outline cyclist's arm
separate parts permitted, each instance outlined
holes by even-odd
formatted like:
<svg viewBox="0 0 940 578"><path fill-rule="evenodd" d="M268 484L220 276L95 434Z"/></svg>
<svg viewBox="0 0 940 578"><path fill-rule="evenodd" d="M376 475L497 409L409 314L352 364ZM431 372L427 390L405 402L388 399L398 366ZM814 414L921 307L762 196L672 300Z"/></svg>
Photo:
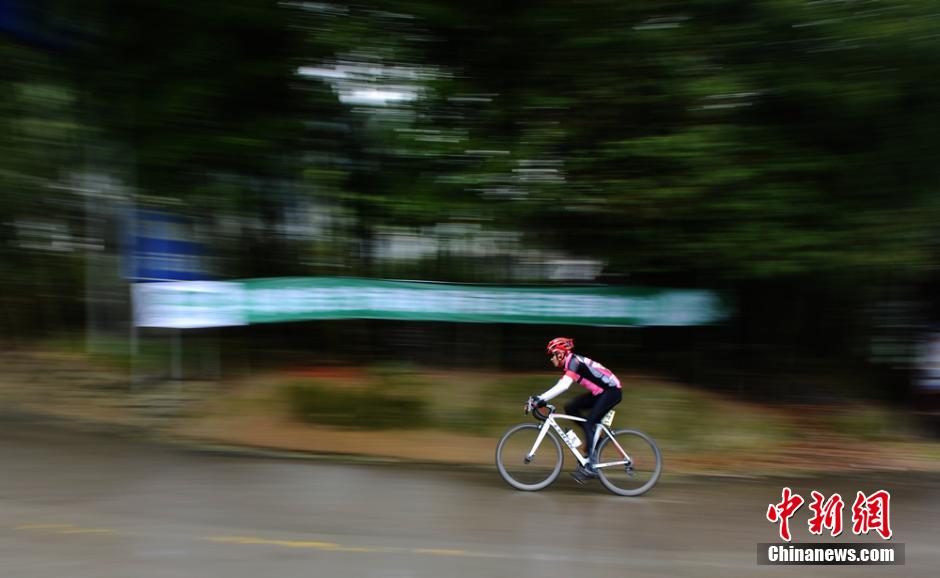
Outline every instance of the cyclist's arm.
<svg viewBox="0 0 940 578"><path fill-rule="evenodd" d="M567 375L563 375L553 387L539 396L544 402L552 399L565 392L573 382L572 378Z"/></svg>

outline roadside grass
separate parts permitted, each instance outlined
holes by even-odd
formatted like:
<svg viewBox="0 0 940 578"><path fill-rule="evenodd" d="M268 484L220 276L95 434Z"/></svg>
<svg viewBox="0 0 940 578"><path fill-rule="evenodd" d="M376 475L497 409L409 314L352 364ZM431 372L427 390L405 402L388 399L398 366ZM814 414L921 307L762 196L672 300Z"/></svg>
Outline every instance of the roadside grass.
<svg viewBox="0 0 940 578"><path fill-rule="evenodd" d="M339 388L322 379L296 379L277 386L293 418L307 423L365 429L407 429L427 427L430 421L426 403L420 396L395 393L396 383L376 383L366 390Z"/></svg>
<svg viewBox="0 0 940 578"><path fill-rule="evenodd" d="M35 350L52 354L56 354L83 361L100 368L129 375L132 369L141 375L160 375L169 373L173 355L173 346L169 338L157 338L141 339L138 343L137 356L133 357L127 337L99 337L88 343L83 335L75 334L62 334L43 341ZM205 344L189 341L181 351L181 363L188 364L204 355Z"/></svg>
<svg viewBox="0 0 940 578"><path fill-rule="evenodd" d="M127 371L130 367L131 353L126 339L104 338L95 340L92 348L87 345L84 336L76 334L62 334L43 341L35 350L83 360L93 364L110 368L116 371Z"/></svg>
<svg viewBox="0 0 940 578"><path fill-rule="evenodd" d="M528 396L547 390L557 378L554 372L510 373L428 370L406 364L376 364L363 367L316 366L253 375L196 387L194 383L176 384L171 392L158 383L148 384L146 388L127 391L127 373L121 362L125 343L99 343L95 353L89 354L78 339L64 339L45 343L40 354L8 358L8 394L20 400L26 392L12 386L18 382L61 389L55 399L86 400L85 390L124 401L114 407L143 407L142 396L165 392L186 397L186 414L190 417L256 415L317 425L368 430L433 430L496 440L509 426L534 419L523 415L522 406ZM819 447L838 455L881 447L891 455L911 457L910 463L936 461L940 448L904 410L860 402L800 406L750 403L650 375L622 375L624 399L618 406L613 428L639 429L652 435L667 453L684 459L776 461L783 459L801 460ZM576 386L552 402L562 411L566 402L584 390ZM152 350L155 362L169 352Z"/></svg>
<svg viewBox="0 0 940 578"><path fill-rule="evenodd" d="M911 420L906 417L903 412L894 409L858 404L853 404L832 410L824 417L824 421L833 433L844 436L867 441L895 442L909 440L920 435L917 429Z"/></svg>
<svg viewBox="0 0 940 578"><path fill-rule="evenodd" d="M361 379L350 382L322 378L290 379L278 382L274 388L292 416L308 423L367 429L432 429L468 435L497 438L511 425L534 419L523 414L522 407L528 396L542 392L554 383L553 373L502 374L422 371L409 366L375 366L364 369ZM633 375L624 377L624 399L617 407L614 428L638 429L653 435L664 450L688 455L707 454L714 457L767 456L785 446L799 446L813 435L817 439L889 442L914 442L920 438L898 411L860 403L847 407L829 407L811 412L738 401L724 396L648 376ZM567 401L582 392L574 386L553 402L560 412Z"/></svg>
<svg viewBox="0 0 940 578"><path fill-rule="evenodd" d="M523 415L522 407L528 396L545 390L553 383L551 374L486 374L417 371L411 368L370 367L363 374L363 379L353 383L321 378L288 378L272 384L293 418L309 423L368 429L429 428L477 436L499 436L509 425L534 419ZM798 430L783 416L760 406L727 400L717 395L644 377L625 378L624 399L617 409L614 427L639 429L652 435L665 447L681 451L738 452L759 450L764 447L798 440ZM554 402L561 412L565 402L582 392L573 388Z"/></svg>

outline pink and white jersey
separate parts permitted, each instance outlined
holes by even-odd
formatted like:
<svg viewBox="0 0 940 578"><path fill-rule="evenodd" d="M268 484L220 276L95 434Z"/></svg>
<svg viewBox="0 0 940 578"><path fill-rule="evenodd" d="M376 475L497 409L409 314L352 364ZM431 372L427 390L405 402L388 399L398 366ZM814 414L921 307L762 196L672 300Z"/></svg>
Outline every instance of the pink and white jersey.
<svg viewBox="0 0 940 578"><path fill-rule="evenodd" d="M587 389L594 395L599 395L607 389L615 388L620 389L621 385L620 380L608 369L601 364L589 358L572 353L569 353L564 362L564 374Z"/></svg>

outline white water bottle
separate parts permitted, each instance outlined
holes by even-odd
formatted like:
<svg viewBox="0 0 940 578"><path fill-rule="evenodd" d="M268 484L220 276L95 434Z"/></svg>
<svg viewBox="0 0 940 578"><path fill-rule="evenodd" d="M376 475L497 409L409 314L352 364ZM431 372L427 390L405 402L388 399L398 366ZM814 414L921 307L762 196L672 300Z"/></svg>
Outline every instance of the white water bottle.
<svg viewBox="0 0 940 578"><path fill-rule="evenodd" d="M576 448L581 445L581 441L577 435L573 430L569 429L565 435L567 441L572 448Z"/></svg>

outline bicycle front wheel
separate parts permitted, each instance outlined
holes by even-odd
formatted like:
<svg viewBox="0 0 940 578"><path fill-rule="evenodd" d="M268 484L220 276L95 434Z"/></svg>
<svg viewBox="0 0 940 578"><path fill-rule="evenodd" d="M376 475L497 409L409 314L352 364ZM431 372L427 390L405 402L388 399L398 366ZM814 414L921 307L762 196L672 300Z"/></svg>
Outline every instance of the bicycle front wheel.
<svg viewBox="0 0 940 578"><path fill-rule="evenodd" d="M534 424L520 424L507 431L497 445L496 454L496 464L501 477L511 486L522 491L534 491L543 489L552 483L558 476L562 468L563 456L561 445L557 438L548 431L538 448L533 449L541 428Z"/></svg>
<svg viewBox="0 0 940 578"><path fill-rule="evenodd" d="M638 496L648 491L657 483L662 471L662 458L660 450L654 440L646 434L635 430L618 430L613 433L614 438L606 437L601 441L597 451L598 455L598 478L609 491L622 496ZM611 463L616 465L604 466L605 463Z"/></svg>

